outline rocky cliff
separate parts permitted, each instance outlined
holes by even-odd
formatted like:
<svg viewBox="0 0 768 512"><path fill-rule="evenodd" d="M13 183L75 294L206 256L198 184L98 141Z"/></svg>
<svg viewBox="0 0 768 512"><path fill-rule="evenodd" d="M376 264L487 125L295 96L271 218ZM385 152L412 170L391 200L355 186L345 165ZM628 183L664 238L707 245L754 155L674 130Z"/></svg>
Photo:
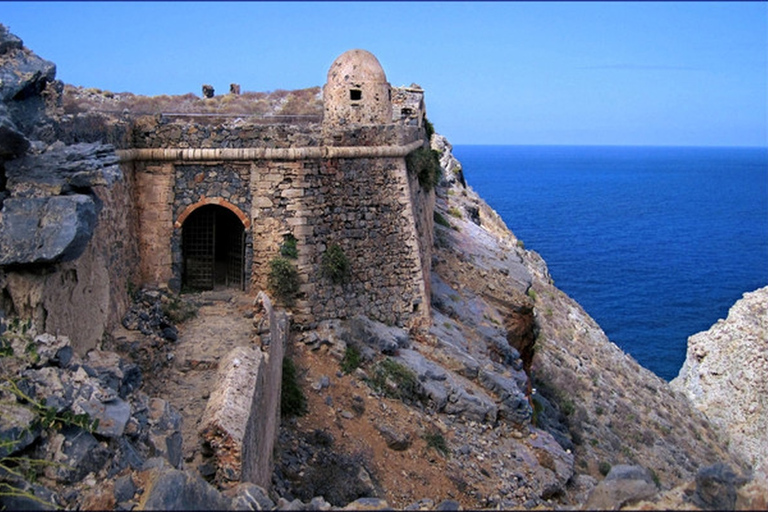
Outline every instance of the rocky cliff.
<svg viewBox="0 0 768 512"><path fill-rule="evenodd" d="M729 437L732 448L751 464L756 472L768 478L768 371L768 286L743 295L730 310L726 319L720 320L707 331L689 337L686 360L677 378L670 383L672 388L686 395L699 411Z"/></svg>

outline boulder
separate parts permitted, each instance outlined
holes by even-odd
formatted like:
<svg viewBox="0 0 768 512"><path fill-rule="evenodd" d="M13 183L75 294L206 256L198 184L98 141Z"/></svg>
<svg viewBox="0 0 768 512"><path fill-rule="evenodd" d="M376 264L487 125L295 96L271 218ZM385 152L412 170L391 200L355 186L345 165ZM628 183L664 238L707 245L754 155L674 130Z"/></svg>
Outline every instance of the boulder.
<svg viewBox="0 0 768 512"><path fill-rule="evenodd" d="M396 451L402 451L406 450L411 446L412 440L410 434L406 432L399 432L388 425L382 424L376 424L375 427L384 439L389 448Z"/></svg>
<svg viewBox="0 0 768 512"><path fill-rule="evenodd" d="M22 154L27 150L30 144L24 134L19 131L5 105L0 102L0 159L8 158L12 158Z"/></svg>
<svg viewBox="0 0 768 512"><path fill-rule="evenodd" d="M36 439L40 432L39 425L36 424L37 414L29 408L17 403L4 402L0 402L0 459L8 455L21 450L30 445Z"/></svg>
<svg viewBox="0 0 768 512"><path fill-rule="evenodd" d="M706 510L733 510L736 504L737 496L737 488L745 483L727 464L719 463L702 468L698 471L695 479L696 487L692 502L700 508Z"/></svg>
<svg viewBox="0 0 768 512"><path fill-rule="evenodd" d="M0 217L0 265L61 262L74 260L82 254L93 233L97 216L96 205L91 197L84 195L71 195L42 198L9 198L4 201Z"/></svg>
<svg viewBox="0 0 768 512"><path fill-rule="evenodd" d="M52 437L48 446L49 457L58 465L46 467L45 472L47 477L66 484L77 483L90 473L95 473L102 469L112 455L111 451L100 443L92 434L78 427L68 426Z"/></svg>
<svg viewBox="0 0 768 512"><path fill-rule="evenodd" d="M616 465L611 470L603 481L598 484L591 492L587 501L583 508L587 510L617 510L637 502L650 499L656 495L658 491L649 472L640 466Z"/></svg>
<svg viewBox="0 0 768 512"><path fill-rule="evenodd" d="M11 100L23 100L42 91L47 83L55 80L56 70L55 64L39 57L28 49L24 48L21 39L7 31L6 27L0 25L0 102L7 102Z"/></svg>
<svg viewBox="0 0 768 512"><path fill-rule="evenodd" d="M174 467L180 467L182 456L181 416L168 402L159 398L153 398L149 400L148 414L149 430L148 443L153 457L163 457Z"/></svg>
<svg viewBox="0 0 768 512"><path fill-rule="evenodd" d="M365 497L363 498L359 498L345 506L342 510L355 510L364 511L387 510L392 510L387 501L380 498L370 497Z"/></svg>
<svg viewBox="0 0 768 512"><path fill-rule="evenodd" d="M230 510L273 510L276 504L270 499L266 490L255 484L247 482L242 482L224 494L232 500ZM312 510L318 510L320 507L313 507Z"/></svg>
<svg viewBox="0 0 768 512"><path fill-rule="evenodd" d="M45 151L39 154L30 154L6 163L7 187L15 197L29 197L52 196L87 191L96 186L111 186L122 179L122 172L118 164L119 160L113 146L99 143L82 143L70 145L57 142L47 147Z"/></svg>
<svg viewBox="0 0 768 512"><path fill-rule="evenodd" d="M138 507L139 510L226 510L231 508L231 500L225 497L211 485L199 476L190 472L166 467L161 467L150 471L147 484Z"/></svg>
<svg viewBox="0 0 768 512"><path fill-rule="evenodd" d="M483 369L479 373L478 381L485 388L498 396L500 401L499 410L499 417L507 419L517 424L529 423L533 414L532 408L525 394L519 387L519 380L504 376L491 370Z"/></svg>
<svg viewBox="0 0 768 512"><path fill-rule="evenodd" d="M374 321L364 316L358 316L350 320L346 325L348 332L341 336L348 344L357 345L362 344L384 354L393 355L401 348L409 348L410 344L410 339L408 333L403 329L395 327L391 327L379 322Z"/></svg>

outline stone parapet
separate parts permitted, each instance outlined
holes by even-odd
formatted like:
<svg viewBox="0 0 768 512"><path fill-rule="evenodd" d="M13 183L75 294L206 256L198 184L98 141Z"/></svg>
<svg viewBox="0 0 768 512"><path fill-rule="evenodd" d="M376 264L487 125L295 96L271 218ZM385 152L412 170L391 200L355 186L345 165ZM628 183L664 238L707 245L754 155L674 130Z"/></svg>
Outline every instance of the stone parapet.
<svg viewBox="0 0 768 512"><path fill-rule="evenodd" d="M273 449L277 438L280 410L280 384L282 377L282 362L287 342L287 320L284 313L275 311L267 295L261 292L256 299L256 307L261 319L260 326L261 348L256 345L236 347L222 359L215 389L211 394L201 422L200 436L214 451L214 463L217 468L215 482L226 489L240 482L251 482L268 489L271 483Z"/></svg>

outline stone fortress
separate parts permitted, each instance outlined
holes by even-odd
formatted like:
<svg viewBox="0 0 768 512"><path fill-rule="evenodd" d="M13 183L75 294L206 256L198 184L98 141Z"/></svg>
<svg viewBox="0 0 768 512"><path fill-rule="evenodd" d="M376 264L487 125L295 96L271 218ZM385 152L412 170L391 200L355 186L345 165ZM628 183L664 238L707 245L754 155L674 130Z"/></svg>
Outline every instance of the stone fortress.
<svg viewBox="0 0 768 512"><path fill-rule="evenodd" d="M269 263L287 237L297 241L301 294L295 308L299 323L349 316L364 312L383 322L404 325L428 315L429 294L427 289L432 229L433 194L419 186L417 177L407 172L405 156L429 143L425 137L423 91L392 89L377 58L365 50L350 50L339 57L331 66L323 92L324 112L322 123L299 127L299 134L287 129L272 137L259 132L273 127L215 128L232 131L243 147L210 147L209 140L196 134L194 125L164 125L149 133L137 135L134 148L118 151L125 173L135 178L142 284L180 288L211 288L215 285L235 286L248 290L265 289ZM333 244L339 245L351 264L351 278L347 284L334 284L321 275L322 254Z"/></svg>
<svg viewBox="0 0 768 512"><path fill-rule="evenodd" d="M27 109L33 134L30 149L6 156L3 229L0 237L4 248L3 307L7 314L31 318L39 330L67 335L81 352L97 346L106 331L118 324L127 307L130 288L167 287L172 291L235 287L253 294L266 289L270 265L286 240L295 241L298 256L291 262L298 272L300 288L292 307L294 324L310 327L323 319L351 317L363 313L380 322L407 327L422 325L429 320L429 276L433 230L434 190L420 184L418 172L408 168L406 156L421 151L430 152L423 92L419 86L392 88L377 58L365 50L350 50L332 62L323 91L324 116L285 124L247 119L199 122L158 115L135 116L105 129L117 149L94 141L90 146L55 143L56 135L42 120L46 114L41 105L54 82L55 66L36 57L49 72L40 76L34 105L17 95L8 98L14 108ZM323 254L335 244L349 262L349 278L338 284L322 274ZM55 217L42 220L34 217L50 210Z"/></svg>

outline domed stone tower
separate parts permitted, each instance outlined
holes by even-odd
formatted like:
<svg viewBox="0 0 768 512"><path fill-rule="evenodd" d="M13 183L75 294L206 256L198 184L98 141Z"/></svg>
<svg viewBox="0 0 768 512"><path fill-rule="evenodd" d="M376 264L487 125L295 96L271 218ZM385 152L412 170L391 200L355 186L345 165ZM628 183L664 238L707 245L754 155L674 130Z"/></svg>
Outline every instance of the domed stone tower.
<svg viewBox="0 0 768 512"><path fill-rule="evenodd" d="M377 58L370 52L360 49L353 49L344 53L335 60L329 70L323 91L324 109L324 117L323 124L333 126L392 124L391 89L384 71Z"/></svg>

